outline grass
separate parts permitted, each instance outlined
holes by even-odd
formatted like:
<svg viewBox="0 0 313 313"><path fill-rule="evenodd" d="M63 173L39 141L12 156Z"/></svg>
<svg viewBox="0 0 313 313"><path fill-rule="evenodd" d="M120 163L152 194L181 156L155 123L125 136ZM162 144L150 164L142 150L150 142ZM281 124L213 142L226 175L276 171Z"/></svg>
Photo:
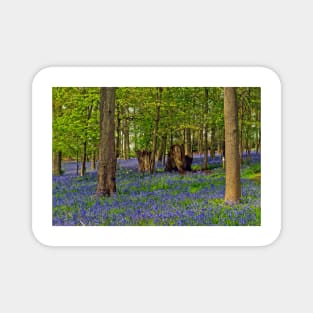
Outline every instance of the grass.
<svg viewBox="0 0 313 313"><path fill-rule="evenodd" d="M260 165L256 163L244 165L241 172L242 196L240 204L232 206L224 205L225 179L224 169L216 166L208 173L190 173L183 175L176 173L166 173L161 170L153 175L142 175L132 169L119 167L117 173L117 192L115 196L108 198L101 198L95 197L96 184L97 180L96 172L89 172L83 177L78 177L65 168L65 175L60 177L53 177L53 225L77 226L82 225L109 226L121 225L128 226L243 226L256 226L261 224L260 191L260 184L250 177L254 175L260 175ZM66 167L70 168L72 164L68 163Z"/></svg>

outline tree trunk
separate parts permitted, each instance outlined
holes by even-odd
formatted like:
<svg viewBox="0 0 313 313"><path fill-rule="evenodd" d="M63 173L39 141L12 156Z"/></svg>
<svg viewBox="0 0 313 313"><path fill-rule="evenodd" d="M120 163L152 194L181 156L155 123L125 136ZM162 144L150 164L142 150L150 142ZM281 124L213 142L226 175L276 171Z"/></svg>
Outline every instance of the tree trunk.
<svg viewBox="0 0 313 313"><path fill-rule="evenodd" d="M208 169L208 123L207 118L204 123L204 156L203 169L206 170ZM208 112L208 88L205 88L204 91L204 96L205 94L204 101L204 115L206 116Z"/></svg>
<svg viewBox="0 0 313 313"><path fill-rule="evenodd" d="M97 187L96 194L100 196L110 196L116 192L116 182L115 178L116 174L116 166L115 143L114 133L115 131L115 123L114 119L115 109L115 88L109 87L100 87L100 137L99 152L98 175L98 183Z"/></svg>
<svg viewBox="0 0 313 313"><path fill-rule="evenodd" d="M86 171L87 152L87 147L88 133L88 129L89 121L91 117L93 107L92 105L87 107L87 113L85 125L84 130L85 140L83 144L83 150L81 166L80 176L84 176Z"/></svg>
<svg viewBox="0 0 313 313"><path fill-rule="evenodd" d="M120 107L118 103L117 106L117 126L116 133L117 131L116 146L116 158L119 158L120 156L120 143L121 139L120 138L121 126L120 109Z"/></svg>
<svg viewBox="0 0 313 313"><path fill-rule="evenodd" d="M62 152L60 151L56 151L58 152L53 152L53 167L52 171L54 176L60 176L62 173L61 168Z"/></svg>
<svg viewBox="0 0 313 313"><path fill-rule="evenodd" d="M240 134L239 139L240 137L239 149L240 159L240 163L242 163L243 159L243 127L244 123L243 116L243 103L241 100L240 111Z"/></svg>
<svg viewBox="0 0 313 313"><path fill-rule="evenodd" d="M77 150L76 155L76 174L78 177L79 173L79 155Z"/></svg>
<svg viewBox="0 0 313 313"><path fill-rule="evenodd" d="M166 149L166 145L167 135L165 134L166 135L162 135L161 142L161 143L157 152L156 160L158 161L162 161L163 157L163 156L165 153Z"/></svg>
<svg viewBox="0 0 313 313"><path fill-rule="evenodd" d="M251 149L249 137L246 137L246 142L245 146L246 154L246 158L248 161L248 163L251 159Z"/></svg>
<svg viewBox="0 0 313 313"><path fill-rule="evenodd" d="M150 171L151 156L151 152L144 150L140 151L136 151L137 158L138 162L138 166L139 172L143 173L146 172Z"/></svg>
<svg viewBox="0 0 313 313"><path fill-rule="evenodd" d="M155 168L155 159L157 143L158 123L159 125L160 115L160 109L162 93L163 89L162 87L158 87L157 89L156 104L156 111L154 128L153 137L152 150L150 162L150 173L153 173Z"/></svg>
<svg viewBox="0 0 313 313"><path fill-rule="evenodd" d="M86 167L87 151L87 143L86 140L83 144L83 152L81 166L80 172L80 176L84 176L86 171Z"/></svg>
<svg viewBox="0 0 313 313"><path fill-rule="evenodd" d="M259 130L258 133L256 134L258 134L256 151L257 153L260 152L261 146L261 134Z"/></svg>
<svg viewBox="0 0 313 313"><path fill-rule="evenodd" d="M123 150L124 152L124 158L125 160L129 159L129 149L130 151L129 144L129 130L128 111L128 107L125 107L124 110L123 128L124 146Z"/></svg>
<svg viewBox="0 0 313 313"><path fill-rule="evenodd" d="M167 144L167 137L165 140L164 153L163 151L162 165L165 166L166 162L166 158Z"/></svg>
<svg viewBox="0 0 313 313"><path fill-rule="evenodd" d="M191 135L191 130L190 128L186 128L185 131L185 137L186 141L184 142L186 142L185 147L185 155L188 155L191 159L193 156L192 150Z"/></svg>
<svg viewBox="0 0 313 313"><path fill-rule="evenodd" d="M96 153L94 152L92 152L91 161L91 166L90 168L93 172L96 168Z"/></svg>
<svg viewBox="0 0 313 313"><path fill-rule="evenodd" d="M176 144L176 145L171 146L168 156L166 164L165 171L178 171L181 173L185 173L185 171L191 171L191 167L193 159L194 158L187 156L189 155L185 155L184 144L180 145Z"/></svg>
<svg viewBox="0 0 313 313"><path fill-rule="evenodd" d="M130 148L129 145L130 147L129 140L129 130L127 125L127 128L125 130L125 139L124 143L125 147L124 148L125 153L124 157L126 161L127 160L129 159L129 152Z"/></svg>
<svg viewBox="0 0 313 313"><path fill-rule="evenodd" d="M199 131L199 140L198 151L201 156L203 152L203 130L201 126L201 129Z"/></svg>
<svg viewBox="0 0 313 313"><path fill-rule="evenodd" d="M170 137L169 144L170 148L173 144L174 137L173 139L174 135L173 137L173 131L174 130L170 129Z"/></svg>
<svg viewBox="0 0 313 313"><path fill-rule="evenodd" d="M210 157L213 158L215 157L215 147L216 143L215 140L216 142L215 135L215 126L211 128L211 138L210 153Z"/></svg>
<svg viewBox="0 0 313 313"><path fill-rule="evenodd" d="M225 203L230 204L235 204L239 202L241 194L240 177L240 158L239 153L238 118L238 111L236 99L236 89L232 87L225 87L224 90L224 110L225 132L225 168L226 176L225 199Z"/></svg>

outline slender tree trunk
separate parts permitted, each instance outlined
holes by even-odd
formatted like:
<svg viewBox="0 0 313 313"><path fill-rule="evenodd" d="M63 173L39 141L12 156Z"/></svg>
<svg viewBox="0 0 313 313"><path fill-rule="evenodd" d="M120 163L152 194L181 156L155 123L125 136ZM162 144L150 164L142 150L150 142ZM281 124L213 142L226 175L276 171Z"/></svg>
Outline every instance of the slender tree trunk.
<svg viewBox="0 0 313 313"><path fill-rule="evenodd" d="M250 160L251 154L250 146L249 142L249 138L247 135L245 143L246 155L246 159L249 160Z"/></svg>
<svg viewBox="0 0 313 313"><path fill-rule="evenodd" d="M124 155L123 155L125 160L129 159L129 149L130 151L129 144L129 126L128 113L128 108L126 105L124 108L123 131L123 136L124 140L123 142L124 146L123 149Z"/></svg>
<svg viewBox="0 0 313 313"><path fill-rule="evenodd" d="M92 152L91 161L91 166L90 168L93 172L96 168L96 153L94 152Z"/></svg>
<svg viewBox="0 0 313 313"><path fill-rule="evenodd" d="M164 148L162 160L162 165L165 166L166 162L166 158L167 144L167 136L165 136L164 144Z"/></svg>
<svg viewBox="0 0 313 313"><path fill-rule="evenodd" d="M125 153L125 159L128 160L129 158L129 152L130 148L129 145L130 147L129 138L129 129L127 124L127 128L125 130L125 139L124 143L125 147L124 149Z"/></svg>
<svg viewBox="0 0 313 313"><path fill-rule="evenodd" d="M201 129L199 131L199 143L198 150L200 151L198 151L201 156L203 152L203 130L201 126Z"/></svg>
<svg viewBox="0 0 313 313"><path fill-rule="evenodd" d="M235 204L239 202L241 194L240 177L240 167L238 126L238 111L236 99L236 89L232 87L225 87L224 90L224 109L225 131L225 167L226 177L225 198L225 202L229 204Z"/></svg>
<svg viewBox="0 0 313 313"><path fill-rule="evenodd" d="M117 104L117 126L116 133L117 131L116 146L116 158L119 158L120 156L120 141L121 141L120 139L121 125L120 110L120 106L121 105Z"/></svg>
<svg viewBox="0 0 313 313"><path fill-rule="evenodd" d="M261 134L259 130L258 135L257 150L256 148L257 152L256 150L257 153L261 151Z"/></svg>
<svg viewBox="0 0 313 313"><path fill-rule="evenodd" d="M171 129L170 134L170 148L173 144L173 133Z"/></svg>
<svg viewBox="0 0 313 313"><path fill-rule="evenodd" d="M167 135L165 134L166 135L162 135L161 142L161 143L157 152L156 160L158 161L162 161L163 156L165 153L166 149L166 145Z"/></svg>
<svg viewBox="0 0 313 313"><path fill-rule="evenodd" d="M79 173L79 155L77 150L76 155L76 174L78 177Z"/></svg>
<svg viewBox="0 0 313 313"><path fill-rule="evenodd" d="M243 118L243 103L241 100L240 111L240 135L239 137L240 139L239 149L240 159L241 164L243 160L243 127L244 123Z"/></svg>
<svg viewBox="0 0 313 313"><path fill-rule="evenodd" d="M87 151L88 130L89 122L89 121L91 117L93 107L92 105L87 107L87 113L85 125L84 130L85 140L83 144L83 150L81 166L80 176L84 176L86 172Z"/></svg>
<svg viewBox="0 0 313 313"><path fill-rule="evenodd" d="M60 176L62 173L61 167L62 157L62 152L53 147L52 158L52 174L55 176ZM55 122L57 117L59 117L61 114L62 116L61 108L60 103L59 105L56 101L52 101L52 112L53 122ZM53 135L54 136L55 136L54 132Z"/></svg>
<svg viewBox="0 0 313 313"><path fill-rule="evenodd" d="M204 170L208 169L208 123L207 118L204 123L204 157L203 168ZM204 112L205 116L207 115L208 111L208 88L205 88L204 91L204 102L205 100L204 107Z"/></svg>
<svg viewBox="0 0 313 313"><path fill-rule="evenodd" d="M204 170L208 169L208 135L207 130L205 127L204 136L204 155L203 168Z"/></svg>
<svg viewBox="0 0 313 313"><path fill-rule="evenodd" d="M215 126L211 128L211 138L210 153L210 157L213 158L215 157L215 147L216 143L215 140L216 142L215 135Z"/></svg>
<svg viewBox="0 0 313 313"><path fill-rule="evenodd" d="M260 136L261 136L260 132L260 128L258 127L256 127L256 152L258 153L260 150ZM260 112L261 111L257 110L256 116L256 120L259 124L260 120Z"/></svg>
<svg viewBox="0 0 313 313"><path fill-rule="evenodd" d="M153 139L152 150L150 164L150 173L153 173L155 168L155 159L157 143L158 123L159 125L160 115L160 109L162 93L163 89L162 87L158 87L157 90L156 106L155 125L154 123Z"/></svg>
<svg viewBox="0 0 313 313"><path fill-rule="evenodd" d="M186 144L185 145L185 154L189 156L189 157L193 157L192 149L191 136L191 130L192 129L189 128L185 129Z"/></svg>
<svg viewBox="0 0 313 313"><path fill-rule="evenodd" d="M115 131L115 123L114 119L115 109L115 88L109 87L101 87L100 90L100 136L99 153L98 176L98 183L97 187L96 194L100 196L110 196L116 192L116 182L115 178L116 174L116 166L115 143L114 133Z"/></svg>
<svg viewBox="0 0 313 313"><path fill-rule="evenodd" d="M80 176L84 176L86 171L86 167L87 151L87 143L86 140L83 144L83 152L81 166L80 172Z"/></svg>
<svg viewBox="0 0 313 313"><path fill-rule="evenodd" d="M58 152L53 152L53 167L52 171L54 176L60 176L62 173L61 168L62 156L62 152L60 151L56 151Z"/></svg>

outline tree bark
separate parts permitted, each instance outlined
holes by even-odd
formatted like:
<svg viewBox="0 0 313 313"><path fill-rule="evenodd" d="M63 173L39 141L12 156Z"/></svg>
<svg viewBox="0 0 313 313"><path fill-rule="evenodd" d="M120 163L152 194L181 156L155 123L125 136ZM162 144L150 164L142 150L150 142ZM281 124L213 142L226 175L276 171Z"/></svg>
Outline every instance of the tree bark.
<svg viewBox="0 0 313 313"><path fill-rule="evenodd" d="M92 152L91 161L91 166L90 168L93 172L96 168L96 153L94 152Z"/></svg>
<svg viewBox="0 0 313 313"><path fill-rule="evenodd" d="M100 136L99 153L98 176L98 183L97 187L96 194L100 196L109 196L113 195L116 191L116 166L115 143L114 133L115 131L115 123L114 119L115 109L115 88L109 87L101 87L100 90Z"/></svg>
<svg viewBox="0 0 313 313"><path fill-rule="evenodd" d="M116 158L119 158L120 156L120 144L121 138L120 140L121 124L120 110L120 106L118 103L117 106L117 126L116 133L117 131L116 146Z"/></svg>
<svg viewBox="0 0 313 313"><path fill-rule="evenodd" d="M58 152L53 152L53 167L52 171L54 176L60 176L62 173L61 168L62 152L60 151L56 151Z"/></svg>
<svg viewBox="0 0 313 313"><path fill-rule="evenodd" d="M146 172L150 171L151 156L151 152L144 150L140 151L136 151L137 158L138 162L138 166L139 172L143 173Z"/></svg>
<svg viewBox="0 0 313 313"><path fill-rule="evenodd" d="M241 197L240 174L240 160L239 151L238 118L238 109L236 99L236 89L232 87L225 87L224 90L224 109L225 131L225 172L226 177L225 198L225 203L230 204L235 204L239 202Z"/></svg>
<svg viewBox="0 0 313 313"><path fill-rule="evenodd" d="M187 156L189 155L185 155L184 144L180 145L176 144L176 145L171 146L168 155L165 170L170 172L173 171L178 171L183 174L186 171L191 171L191 167L193 159L194 158Z"/></svg>
<svg viewBox="0 0 313 313"><path fill-rule="evenodd" d="M162 135L161 142L161 143L157 152L156 160L158 161L162 161L164 155L166 150L166 145L167 135L165 134L166 135Z"/></svg>
<svg viewBox="0 0 313 313"><path fill-rule="evenodd" d="M128 107L124 107L124 111L123 128L123 132L124 142L123 140L124 146L123 150L124 154L124 158L125 160L129 159L129 149L130 151L129 144L129 128L128 111Z"/></svg>
<svg viewBox="0 0 313 313"><path fill-rule="evenodd" d="M215 133L215 126L211 128L211 138L210 153L210 157L213 158L215 157L215 148L216 144Z"/></svg>
<svg viewBox="0 0 313 313"><path fill-rule="evenodd" d="M162 93L163 89L162 87L158 87L157 89L156 102L156 111L154 128L153 135L152 151L151 155L150 164L150 173L153 173L155 168L155 159L157 143L157 138L158 128L160 117L160 110Z"/></svg>
<svg viewBox="0 0 313 313"><path fill-rule="evenodd" d="M203 129L201 125L201 129L199 131L199 137L198 148L198 152L201 156L203 152Z"/></svg>
<svg viewBox="0 0 313 313"><path fill-rule="evenodd" d="M192 150L191 135L191 130L190 128L186 128L185 131L185 137L186 141L185 148L185 154L190 157L192 158L193 156Z"/></svg>
<svg viewBox="0 0 313 313"><path fill-rule="evenodd" d="M208 123L207 118L204 123L204 156L203 169L206 170L208 169ZM206 116L208 112L208 88L204 88L204 115Z"/></svg>
<svg viewBox="0 0 313 313"><path fill-rule="evenodd" d="M87 151L87 143L86 140L83 144L83 152L81 166L80 172L80 176L84 176L86 171L86 167Z"/></svg>
<svg viewBox="0 0 313 313"><path fill-rule="evenodd" d="M89 121L91 117L93 106L91 105L92 106L88 106L87 109L86 123L84 128L85 136L85 140L83 144L83 152L81 166L80 176L84 176L86 171L87 152L87 143L88 129Z"/></svg>

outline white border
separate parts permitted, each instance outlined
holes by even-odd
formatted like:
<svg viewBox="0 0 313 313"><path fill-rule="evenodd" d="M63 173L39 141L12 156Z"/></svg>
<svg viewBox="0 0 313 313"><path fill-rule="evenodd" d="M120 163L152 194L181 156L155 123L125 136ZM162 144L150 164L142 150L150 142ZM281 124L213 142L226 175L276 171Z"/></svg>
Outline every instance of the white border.
<svg viewBox="0 0 313 313"><path fill-rule="evenodd" d="M33 232L38 241L45 245L54 246L262 246L270 244L279 236L281 228L281 84L277 74L268 68L260 67L50 67L42 70L34 77L32 89L32 223ZM110 227L90 226L86 227L52 226L52 179L51 174L52 162L51 158L52 136L52 86L78 86L82 87L113 86L136 87L161 86L182 87L188 86L201 87L250 86L261 87L262 154L261 213L261 226L179 227L142 227L120 226Z"/></svg>

